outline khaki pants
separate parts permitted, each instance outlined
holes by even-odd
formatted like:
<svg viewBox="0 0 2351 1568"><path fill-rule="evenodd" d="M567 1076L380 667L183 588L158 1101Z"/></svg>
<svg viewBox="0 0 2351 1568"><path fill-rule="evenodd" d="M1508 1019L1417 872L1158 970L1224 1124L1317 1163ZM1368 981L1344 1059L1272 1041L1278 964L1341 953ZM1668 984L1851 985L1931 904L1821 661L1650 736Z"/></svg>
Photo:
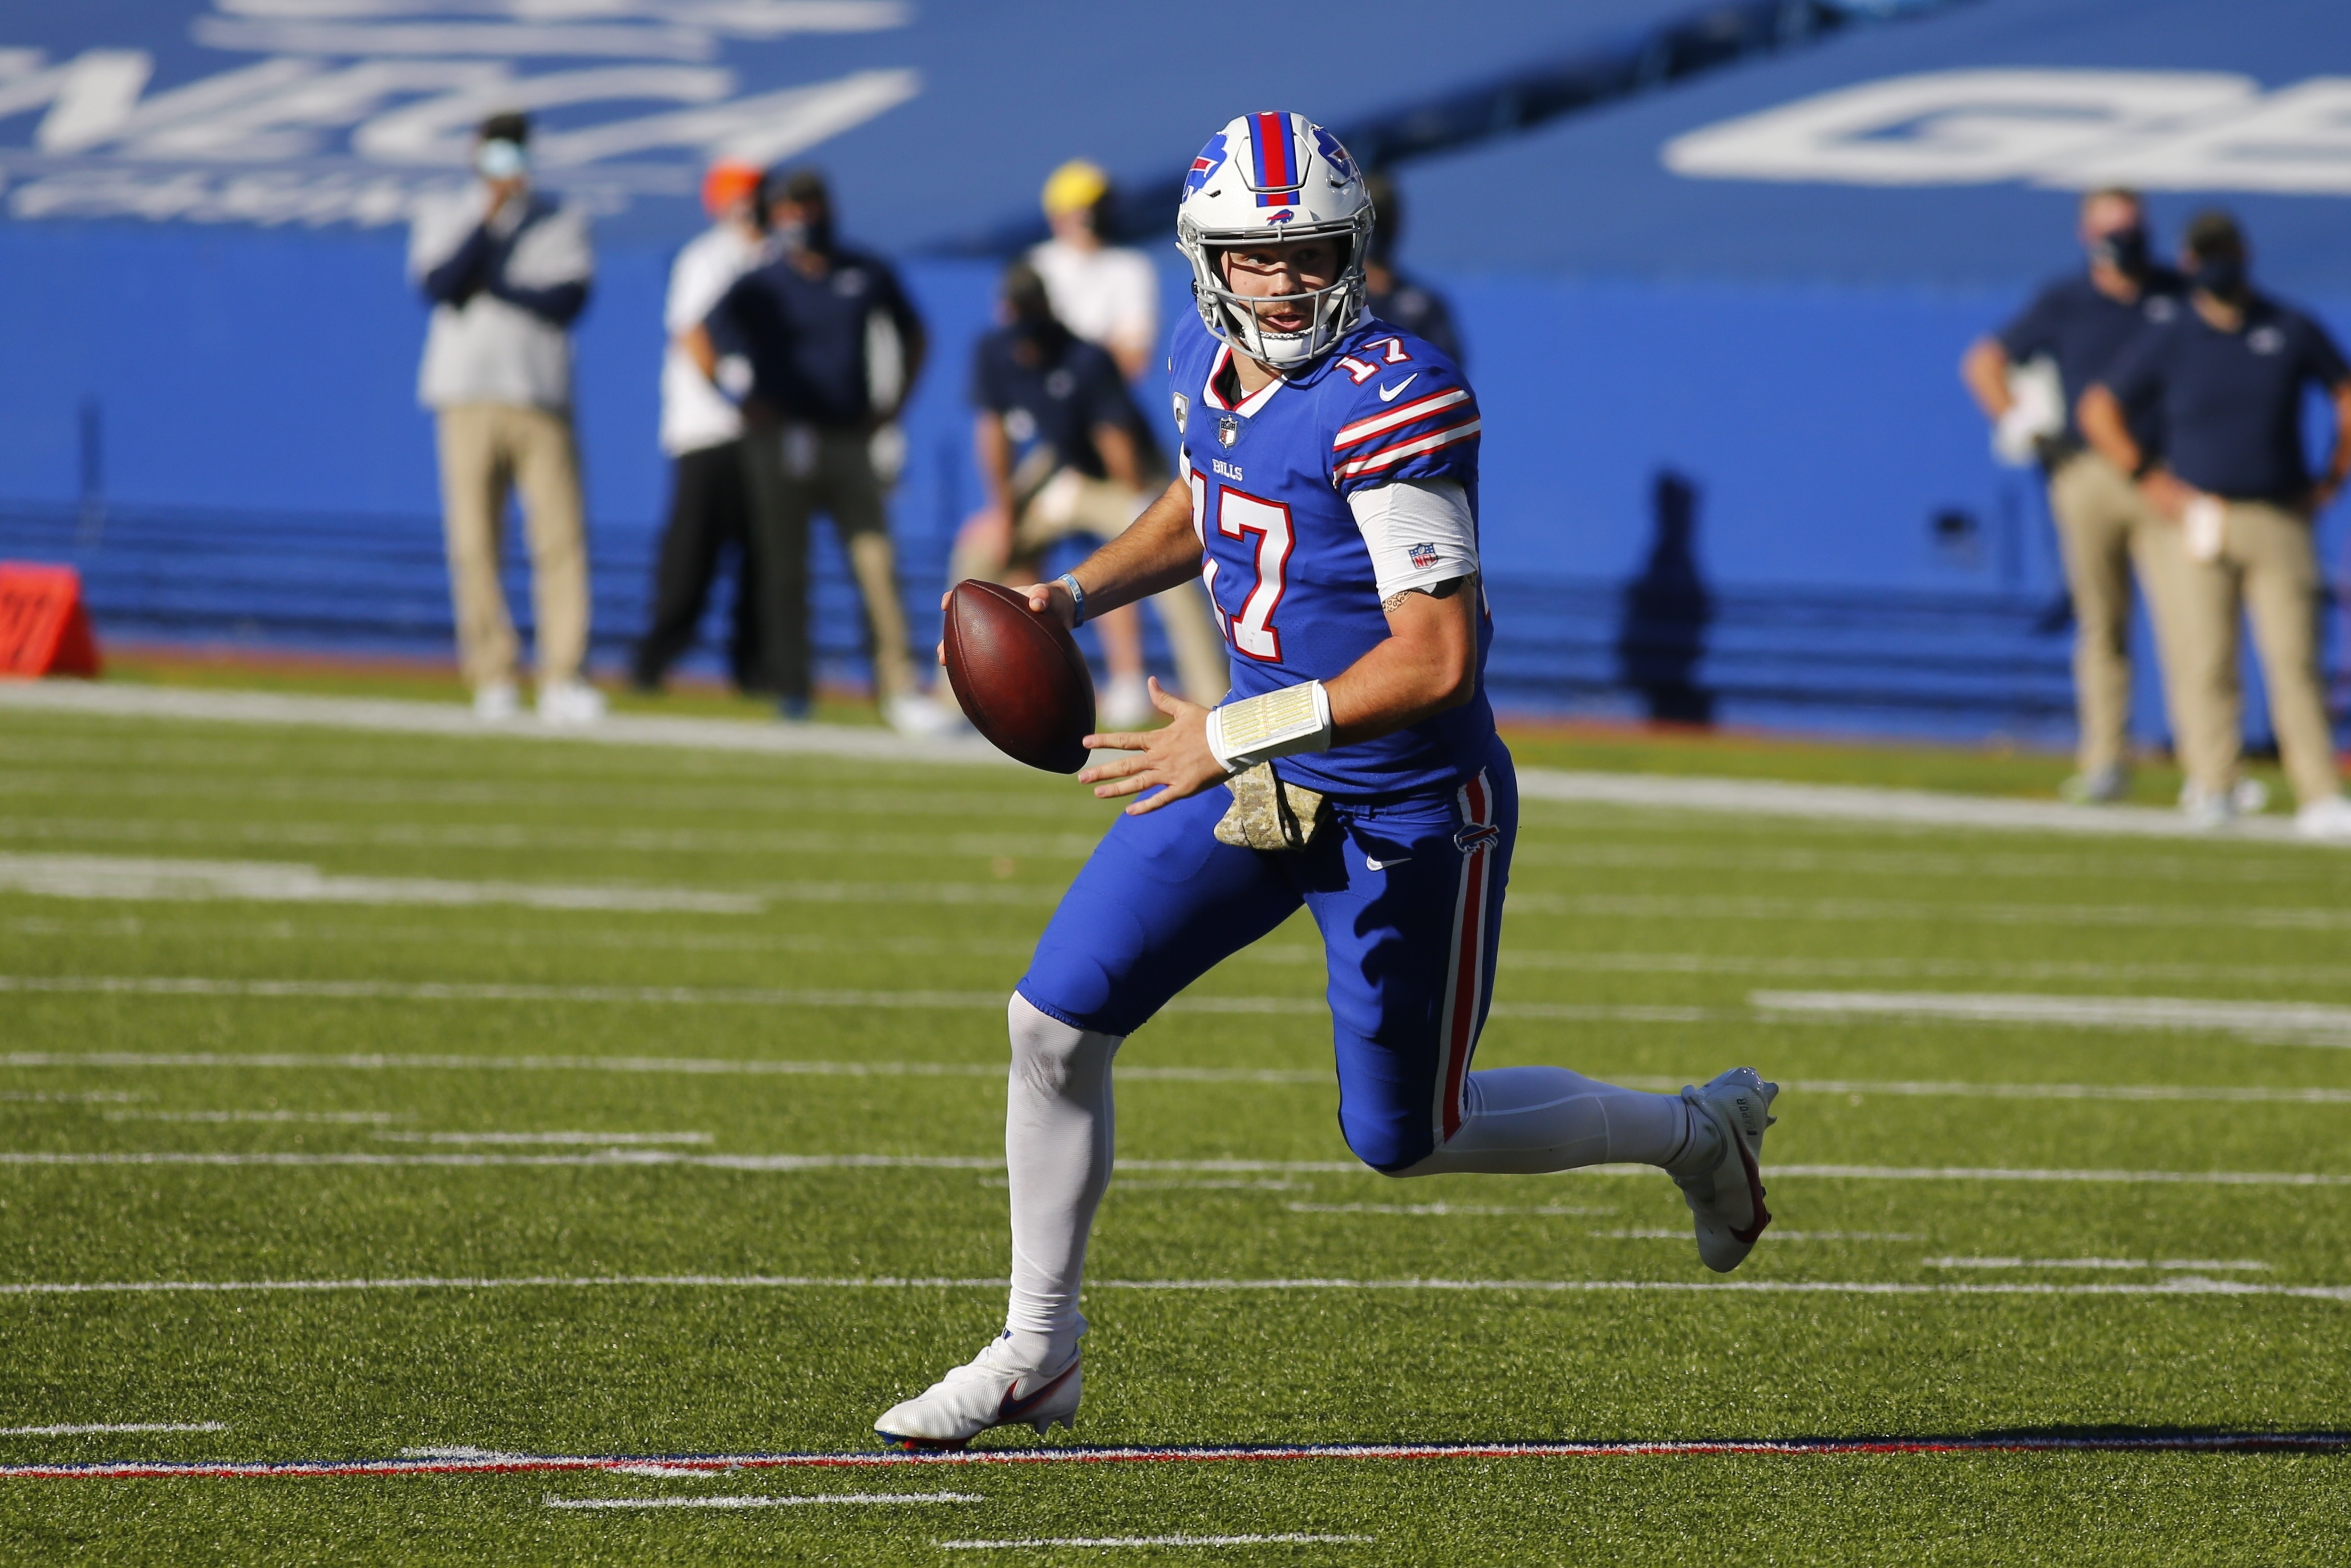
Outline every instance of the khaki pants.
<svg viewBox="0 0 2351 1568"><path fill-rule="evenodd" d="M444 511L444 533L461 664L465 679L474 687L515 682L519 647L500 580L504 513L510 487L521 493L531 562L538 684L542 688L578 677L584 658L590 624L589 589L579 463L569 418L561 413L517 405L473 403L439 410L436 423Z"/></svg>
<svg viewBox="0 0 2351 1568"><path fill-rule="evenodd" d="M2183 706L2193 706L2195 719L2183 737L2189 779L2204 791L2224 792L2236 779L2241 746L2242 691L2239 645L2240 612L2249 612L2268 688L2272 721L2285 768L2299 800L2307 803L2336 794L2339 785L2318 658L2321 582L2310 518L2299 512L2264 501L2227 501L2220 553L2210 561L2192 560L2180 547L2186 661L2181 676Z"/></svg>
<svg viewBox="0 0 2351 1568"><path fill-rule="evenodd" d="M807 698L812 690L808 592L809 528L813 514L820 509L831 518L863 601L877 697L886 699L919 689L908 644L908 626L897 592L893 553L884 506L884 487L873 467L869 436L859 431L790 424L747 434L742 443L750 507L750 559L758 586L759 637L771 689L783 698Z"/></svg>
<svg viewBox="0 0 2351 1568"><path fill-rule="evenodd" d="M2134 568L2148 605L2163 670L2167 705L2182 747L2187 727L2178 696L2180 664L2176 635L2181 621L2177 529L2155 514L2128 477L2095 452L2083 452L2064 461L2050 476L2049 494L2076 625L2074 663L2078 726L2077 767L2085 775L2124 764L2127 757L2132 688L2129 636Z"/></svg>
<svg viewBox="0 0 2351 1568"><path fill-rule="evenodd" d="M1092 479L1066 468L1042 487L1019 514L1014 528L1010 565L1026 570L1060 540L1081 534L1107 541L1123 533L1148 500L1111 481ZM1164 591L1149 599L1167 635L1185 698L1213 706L1230 687L1229 658L1201 586L1194 581ZM960 553L950 562L951 580L999 575L998 563Z"/></svg>

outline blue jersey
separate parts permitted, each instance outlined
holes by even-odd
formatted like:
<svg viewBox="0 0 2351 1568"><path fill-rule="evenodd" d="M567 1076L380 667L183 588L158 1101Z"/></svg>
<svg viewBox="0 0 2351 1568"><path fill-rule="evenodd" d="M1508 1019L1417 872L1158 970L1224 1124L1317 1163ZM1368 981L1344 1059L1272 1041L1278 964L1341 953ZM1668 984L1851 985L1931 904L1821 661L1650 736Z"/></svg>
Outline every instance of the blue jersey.
<svg viewBox="0 0 2351 1568"><path fill-rule="evenodd" d="M1455 481L1477 515L1479 415L1474 396L1455 363L1426 341L1369 317L1305 372L1275 382L1236 405L1219 392L1232 351L1190 316L1177 328L1169 362L1175 418L1204 559L1203 575L1232 654L1233 697L1245 698L1310 680L1335 678L1389 635L1370 551L1348 503L1349 495L1404 479ZM1496 736L1483 682L1492 622L1479 594L1477 690L1469 702L1376 740L1279 759L1275 770L1292 782L1343 800L1452 789L1487 764Z"/></svg>

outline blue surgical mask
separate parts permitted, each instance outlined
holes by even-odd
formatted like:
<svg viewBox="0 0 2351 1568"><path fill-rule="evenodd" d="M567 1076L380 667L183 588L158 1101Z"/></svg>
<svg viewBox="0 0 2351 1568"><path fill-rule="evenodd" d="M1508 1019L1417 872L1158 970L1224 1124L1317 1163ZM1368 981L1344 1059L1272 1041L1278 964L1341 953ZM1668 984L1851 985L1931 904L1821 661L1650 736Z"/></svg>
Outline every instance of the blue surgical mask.
<svg viewBox="0 0 2351 1568"><path fill-rule="evenodd" d="M524 174L528 169L528 155L521 144L507 140L492 140L482 142L476 152L475 162L476 169L484 178L495 181L511 180Z"/></svg>

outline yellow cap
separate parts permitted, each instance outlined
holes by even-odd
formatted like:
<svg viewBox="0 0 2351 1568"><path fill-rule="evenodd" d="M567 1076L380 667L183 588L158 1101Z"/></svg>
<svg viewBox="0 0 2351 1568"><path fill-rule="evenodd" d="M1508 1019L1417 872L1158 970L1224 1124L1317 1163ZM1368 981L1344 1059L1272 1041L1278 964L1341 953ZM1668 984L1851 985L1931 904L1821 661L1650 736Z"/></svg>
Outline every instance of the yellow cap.
<svg viewBox="0 0 2351 1568"><path fill-rule="evenodd" d="M1109 192L1109 177L1098 165L1084 160L1074 160L1061 165L1050 175L1042 190L1042 206L1049 218L1090 208L1099 204Z"/></svg>

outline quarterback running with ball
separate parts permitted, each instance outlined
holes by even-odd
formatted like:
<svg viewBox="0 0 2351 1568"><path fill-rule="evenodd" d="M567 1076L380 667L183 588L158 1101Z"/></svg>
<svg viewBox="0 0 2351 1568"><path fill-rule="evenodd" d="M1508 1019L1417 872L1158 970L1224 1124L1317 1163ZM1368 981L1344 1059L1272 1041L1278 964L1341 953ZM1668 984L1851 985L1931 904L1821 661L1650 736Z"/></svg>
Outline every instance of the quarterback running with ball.
<svg viewBox="0 0 2351 1568"><path fill-rule="evenodd" d="M1306 906L1326 943L1343 1134L1355 1155L1382 1174L1541 1173L1615 1161L1660 1166L1686 1195L1703 1262L1726 1272L1742 1261L1769 1221L1758 1162L1776 1085L1740 1067L1675 1096L1623 1090L1554 1066L1469 1071L1489 1002L1519 809L1511 758L1497 736L1482 678L1492 627L1480 585L1478 523L1479 409L1458 366L1426 342L1364 314L1364 266L1374 215L1362 174L1337 139L1298 114L1257 113L1230 121L1192 162L1178 211L1178 246L1192 266L1198 320L1177 329L1169 363L1180 476L1125 533L1029 601L1071 625L1200 576L1230 645L1233 691L1213 709L1154 692L1164 729L1087 737L1122 754L1080 774L1103 798L1135 796L1063 897L1008 1005L1011 1047L1007 1138L1013 1256L1008 1326L969 1363L880 1416L875 1430L905 1448L954 1448L995 1426L1072 1424L1081 1396L1080 1285L1089 1228L1113 1172L1112 1061L1122 1042L1196 977Z"/></svg>

